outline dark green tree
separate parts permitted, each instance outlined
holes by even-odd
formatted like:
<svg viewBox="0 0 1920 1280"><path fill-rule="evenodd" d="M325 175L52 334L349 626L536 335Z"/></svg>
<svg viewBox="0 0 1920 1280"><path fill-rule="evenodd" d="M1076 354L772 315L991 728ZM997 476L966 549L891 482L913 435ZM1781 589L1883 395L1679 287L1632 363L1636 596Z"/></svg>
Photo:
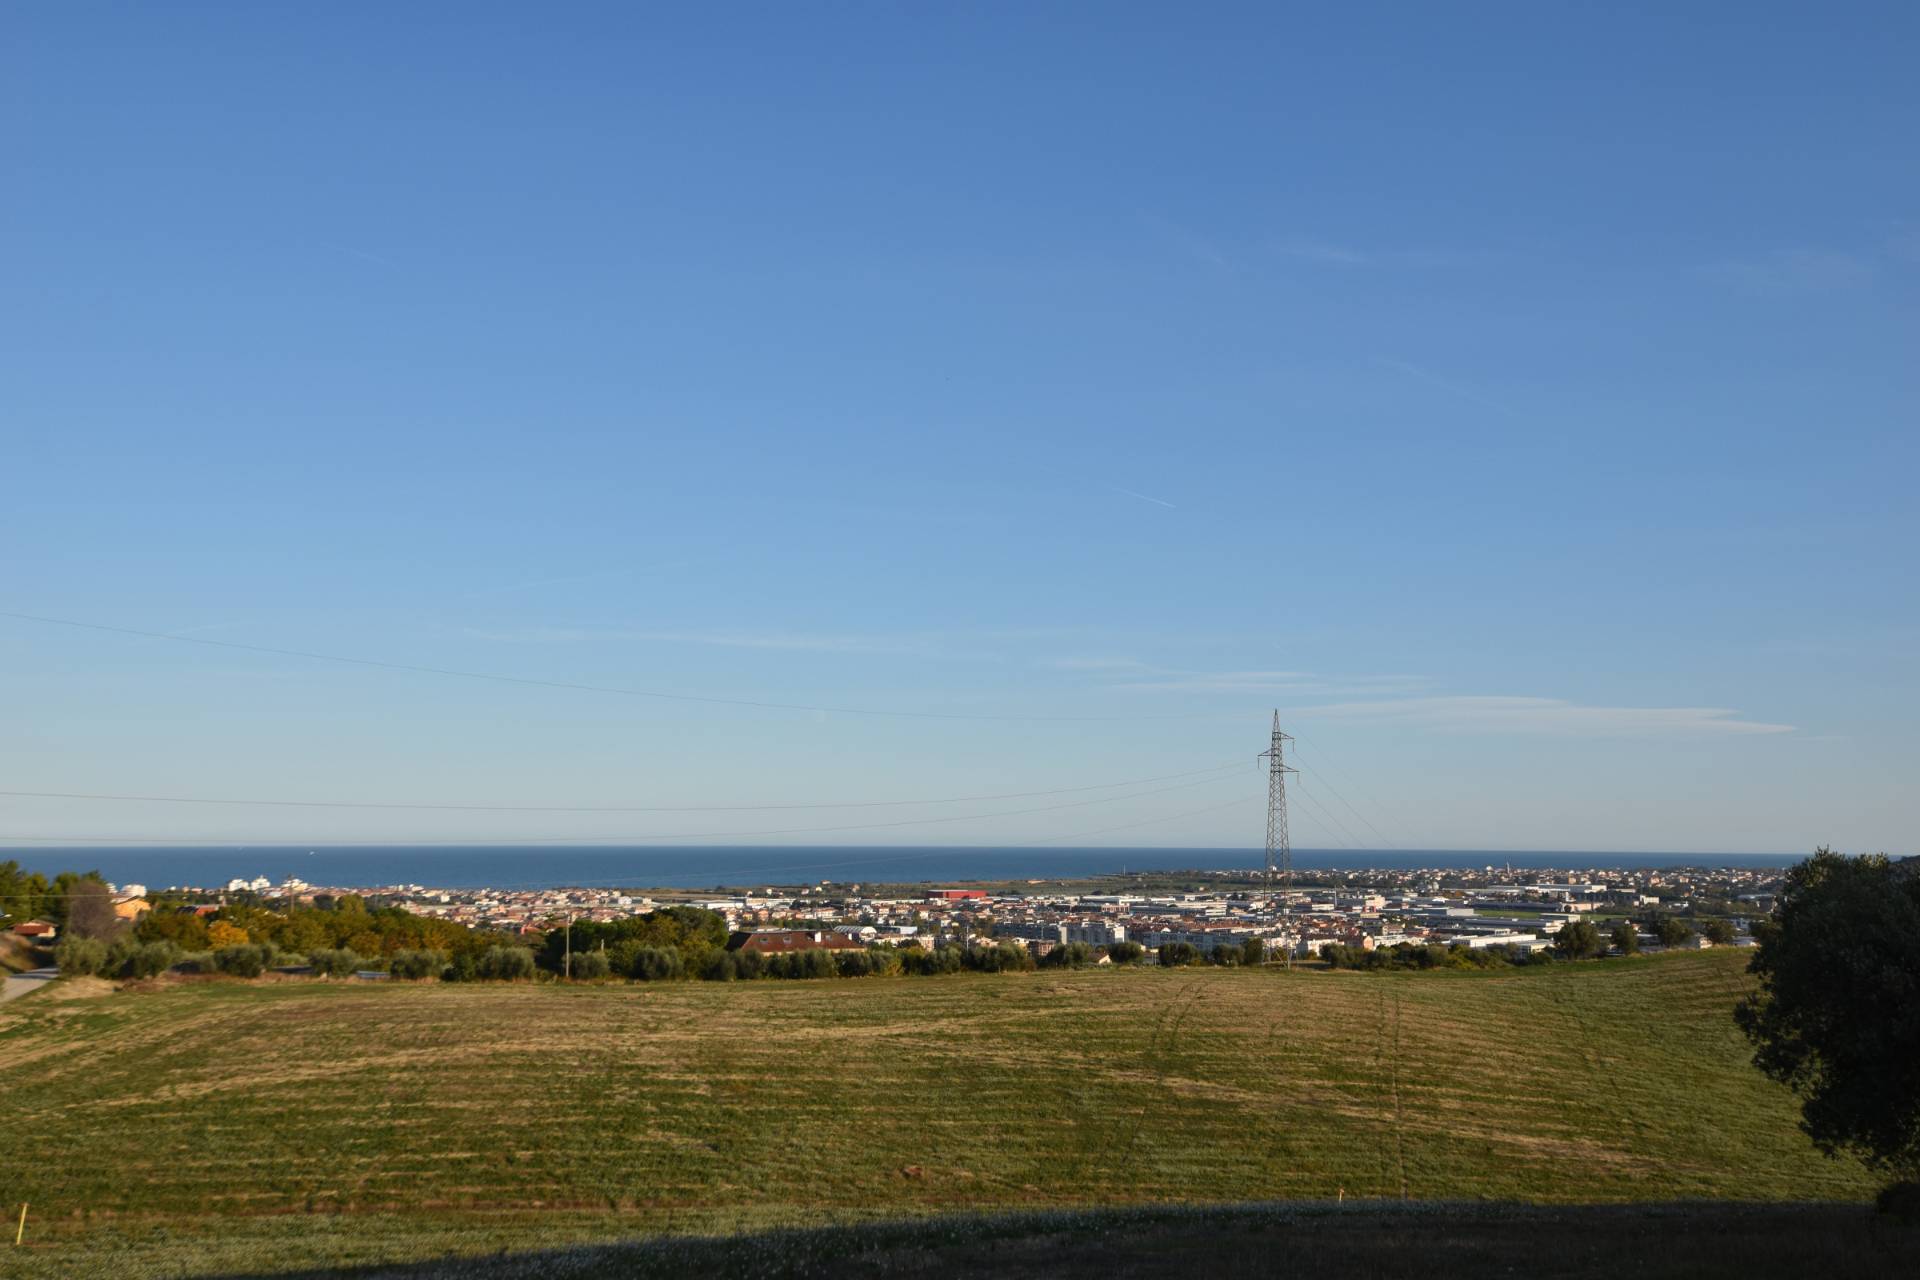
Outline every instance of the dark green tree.
<svg viewBox="0 0 1920 1280"><path fill-rule="evenodd" d="M1578 959L1595 957L1604 954L1606 947L1596 926L1589 921L1579 920L1564 924L1554 936L1554 948L1565 958Z"/></svg>
<svg viewBox="0 0 1920 1280"><path fill-rule="evenodd" d="M1633 955L1639 952L1638 930L1631 921L1621 920L1614 925L1611 931L1611 942L1613 947L1624 955Z"/></svg>
<svg viewBox="0 0 1920 1280"><path fill-rule="evenodd" d="M1158 949L1158 958L1162 966L1179 966L1192 965L1201 959L1201 954L1194 944L1181 941L1163 943Z"/></svg>
<svg viewBox="0 0 1920 1280"><path fill-rule="evenodd" d="M397 952L390 958L389 971L393 979L414 980L440 977L448 965L445 952L429 949L405 949Z"/></svg>
<svg viewBox="0 0 1920 1280"><path fill-rule="evenodd" d="M1656 934L1662 946L1668 948L1680 946L1693 936L1693 930L1678 918L1668 916L1660 918L1655 927Z"/></svg>
<svg viewBox="0 0 1920 1280"><path fill-rule="evenodd" d="M478 958L476 965L476 976L482 980L501 981L514 981L531 979L536 971L533 952L525 947L510 945L495 945L487 948Z"/></svg>
<svg viewBox="0 0 1920 1280"><path fill-rule="evenodd" d="M363 962L360 956L350 949L338 948L315 950L309 956L309 963L316 976L339 978L349 977L359 970Z"/></svg>
<svg viewBox="0 0 1920 1280"><path fill-rule="evenodd" d="M10 859L0 864L0 917L18 922L34 919L51 904L45 900L50 888L44 874L25 872L16 860Z"/></svg>
<svg viewBox="0 0 1920 1280"><path fill-rule="evenodd" d="M1094 949L1088 944L1083 942L1070 942L1057 945L1038 962L1042 968L1084 968L1095 963Z"/></svg>
<svg viewBox="0 0 1920 1280"><path fill-rule="evenodd" d="M1729 945L1735 941L1736 931L1731 921L1719 917L1706 921L1702 928L1702 936L1715 945Z"/></svg>
<svg viewBox="0 0 1920 1280"><path fill-rule="evenodd" d="M1892 863L1883 856L1844 857L1823 847L1788 873L1773 918L1756 924L1757 949L1748 967L1759 987L1735 1009L1736 1022L1756 1047L1755 1063L1763 1072L1793 1088L1802 1097L1802 1127L1828 1155L1851 1153L1909 1188L1920 1181L1920 859Z"/></svg>
<svg viewBox="0 0 1920 1280"><path fill-rule="evenodd" d="M261 945L241 944L222 948L214 953L213 958L216 969L220 972L244 978L257 978L264 972L272 957L270 948Z"/></svg>
<svg viewBox="0 0 1920 1280"><path fill-rule="evenodd" d="M642 946L632 950L627 957L626 976L645 981L664 981L681 977L686 969L680 952L675 947L658 947Z"/></svg>

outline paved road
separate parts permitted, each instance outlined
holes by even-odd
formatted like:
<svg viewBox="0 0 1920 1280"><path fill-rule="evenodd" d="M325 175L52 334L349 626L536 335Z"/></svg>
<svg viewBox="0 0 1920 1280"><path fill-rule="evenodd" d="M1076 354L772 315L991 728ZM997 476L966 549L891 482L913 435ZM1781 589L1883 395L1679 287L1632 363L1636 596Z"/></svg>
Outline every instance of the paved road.
<svg viewBox="0 0 1920 1280"><path fill-rule="evenodd" d="M49 967L29 971L21 974L8 976L0 990L0 1005L39 989L58 976L58 969Z"/></svg>

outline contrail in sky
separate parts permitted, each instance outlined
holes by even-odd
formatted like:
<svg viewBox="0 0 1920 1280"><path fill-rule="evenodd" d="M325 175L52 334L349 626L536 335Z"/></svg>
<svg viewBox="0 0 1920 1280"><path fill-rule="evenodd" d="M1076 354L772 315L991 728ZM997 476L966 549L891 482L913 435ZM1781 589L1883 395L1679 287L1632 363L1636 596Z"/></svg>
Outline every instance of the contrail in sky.
<svg viewBox="0 0 1920 1280"><path fill-rule="evenodd" d="M1109 488L1120 494L1171 509L1177 509L1176 504L1116 485L1110 485Z"/></svg>

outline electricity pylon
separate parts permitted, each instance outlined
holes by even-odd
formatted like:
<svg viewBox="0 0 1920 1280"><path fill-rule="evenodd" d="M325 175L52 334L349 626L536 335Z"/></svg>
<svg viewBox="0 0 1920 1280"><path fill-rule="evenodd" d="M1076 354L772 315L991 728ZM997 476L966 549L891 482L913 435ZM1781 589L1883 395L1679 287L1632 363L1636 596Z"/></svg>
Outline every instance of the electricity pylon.
<svg viewBox="0 0 1920 1280"><path fill-rule="evenodd" d="M1279 878L1283 943L1290 968L1295 942L1291 930L1291 853L1285 790L1285 774L1297 771L1284 763L1284 743L1293 739L1281 731L1277 708L1273 714L1270 748L1258 757L1269 762L1269 795L1265 858L1265 875L1270 896L1275 892L1276 873Z"/></svg>

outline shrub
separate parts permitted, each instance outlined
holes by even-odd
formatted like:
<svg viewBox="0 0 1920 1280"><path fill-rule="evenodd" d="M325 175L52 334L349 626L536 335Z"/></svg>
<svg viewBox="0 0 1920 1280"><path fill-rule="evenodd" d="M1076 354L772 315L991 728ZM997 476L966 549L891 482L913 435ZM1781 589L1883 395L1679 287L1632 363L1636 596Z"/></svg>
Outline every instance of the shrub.
<svg viewBox="0 0 1920 1280"><path fill-rule="evenodd" d="M1624 955L1638 954L1639 949L1638 934L1636 928L1631 921L1622 920L1615 924L1611 932L1611 945Z"/></svg>
<svg viewBox="0 0 1920 1280"><path fill-rule="evenodd" d="M893 976L901 973L901 960L897 951L890 947L876 946L860 952L841 952L836 958L837 969L840 975L846 977L873 976Z"/></svg>
<svg viewBox="0 0 1920 1280"><path fill-rule="evenodd" d="M308 962L316 976L327 978L342 978L352 976L362 965L361 957L349 948L315 950L309 955Z"/></svg>
<svg viewBox="0 0 1920 1280"><path fill-rule="evenodd" d="M957 973L963 968L962 948L950 945L940 945L930 951L922 948L914 948L902 952L903 968L908 974L935 975Z"/></svg>
<svg viewBox="0 0 1920 1280"><path fill-rule="evenodd" d="M724 951L712 951L707 954L698 973L703 980L714 981L731 981L737 979L740 975L735 953Z"/></svg>
<svg viewBox="0 0 1920 1280"><path fill-rule="evenodd" d="M1710 942L1716 945L1730 945L1735 941L1736 932L1732 923L1728 920L1715 918L1706 922L1702 929L1702 935Z"/></svg>
<svg viewBox="0 0 1920 1280"><path fill-rule="evenodd" d="M1036 966L1032 954L1025 946L1009 940L988 946L973 946L965 949L961 957L964 967L983 972L1000 972L1033 970Z"/></svg>
<svg viewBox="0 0 1920 1280"><path fill-rule="evenodd" d="M174 967L175 971L187 974L202 975L217 973L219 968L213 953L203 951L184 954Z"/></svg>
<svg viewBox="0 0 1920 1280"><path fill-rule="evenodd" d="M1221 945L1208 950L1205 954L1206 963L1221 967L1238 967L1242 962L1244 953L1238 945Z"/></svg>
<svg viewBox="0 0 1920 1280"><path fill-rule="evenodd" d="M534 976L535 968L533 953L525 947L496 945L490 947L478 957L475 968L477 977L482 980L501 981L529 980Z"/></svg>
<svg viewBox="0 0 1920 1280"><path fill-rule="evenodd" d="M124 937L117 940L108 948L103 971L110 975L128 978L150 978L166 972L181 958L181 950L171 942L161 941L140 943Z"/></svg>
<svg viewBox="0 0 1920 1280"><path fill-rule="evenodd" d="M1095 961L1094 948L1083 942L1070 942L1057 946L1040 960L1041 967L1078 969L1092 965Z"/></svg>
<svg viewBox="0 0 1920 1280"><path fill-rule="evenodd" d="M643 947L632 949L626 976L643 981L663 981L681 977L684 973L684 961L678 949L673 947Z"/></svg>
<svg viewBox="0 0 1920 1280"><path fill-rule="evenodd" d="M396 952L390 960L389 970L393 978L399 980L418 980L440 976L447 965L447 958L444 952L436 950L407 949Z"/></svg>
<svg viewBox="0 0 1920 1280"><path fill-rule="evenodd" d="M800 951L766 956L766 972L770 978L811 979L832 977L840 973L833 953L819 947Z"/></svg>
<svg viewBox="0 0 1920 1280"><path fill-rule="evenodd" d="M214 965L220 972L243 978L256 978L264 972L271 958L271 953L268 948L249 944L239 944L220 948L213 953Z"/></svg>
<svg viewBox="0 0 1920 1280"><path fill-rule="evenodd" d="M1241 963L1250 966L1263 965L1267 959L1267 948L1264 940L1259 938L1248 938L1243 941L1241 948Z"/></svg>
<svg viewBox="0 0 1920 1280"><path fill-rule="evenodd" d="M1360 968L1365 954L1361 949L1335 942L1330 942L1322 945L1319 950L1320 958L1333 968Z"/></svg>
<svg viewBox="0 0 1920 1280"><path fill-rule="evenodd" d="M1475 948L1455 944L1450 950L1449 967L1491 969L1513 964L1513 954L1510 948L1503 945Z"/></svg>
<svg viewBox="0 0 1920 1280"><path fill-rule="evenodd" d="M1670 948L1681 945L1693 936L1693 931L1685 923L1674 917L1665 917L1658 921L1656 928L1656 934L1662 946Z"/></svg>
<svg viewBox="0 0 1920 1280"><path fill-rule="evenodd" d="M577 980L594 980L607 978L611 970L611 965L605 951L594 950L580 953L573 956L570 965L573 978Z"/></svg>
<svg viewBox="0 0 1920 1280"><path fill-rule="evenodd" d="M1108 945L1107 952L1114 964L1138 964L1143 960L1146 948L1136 941L1123 941Z"/></svg>
<svg viewBox="0 0 1920 1280"><path fill-rule="evenodd" d="M1182 966L1194 964L1200 959L1200 952L1193 944L1185 942L1169 942L1161 945L1158 949L1158 959L1162 966Z"/></svg>
<svg viewBox="0 0 1920 1280"><path fill-rule="evenodd" d="M56 964L62 976L89 976L98 975L106 965L108 949L105 944L94 938L68 937L60 941L55 950Z"/></svg>

